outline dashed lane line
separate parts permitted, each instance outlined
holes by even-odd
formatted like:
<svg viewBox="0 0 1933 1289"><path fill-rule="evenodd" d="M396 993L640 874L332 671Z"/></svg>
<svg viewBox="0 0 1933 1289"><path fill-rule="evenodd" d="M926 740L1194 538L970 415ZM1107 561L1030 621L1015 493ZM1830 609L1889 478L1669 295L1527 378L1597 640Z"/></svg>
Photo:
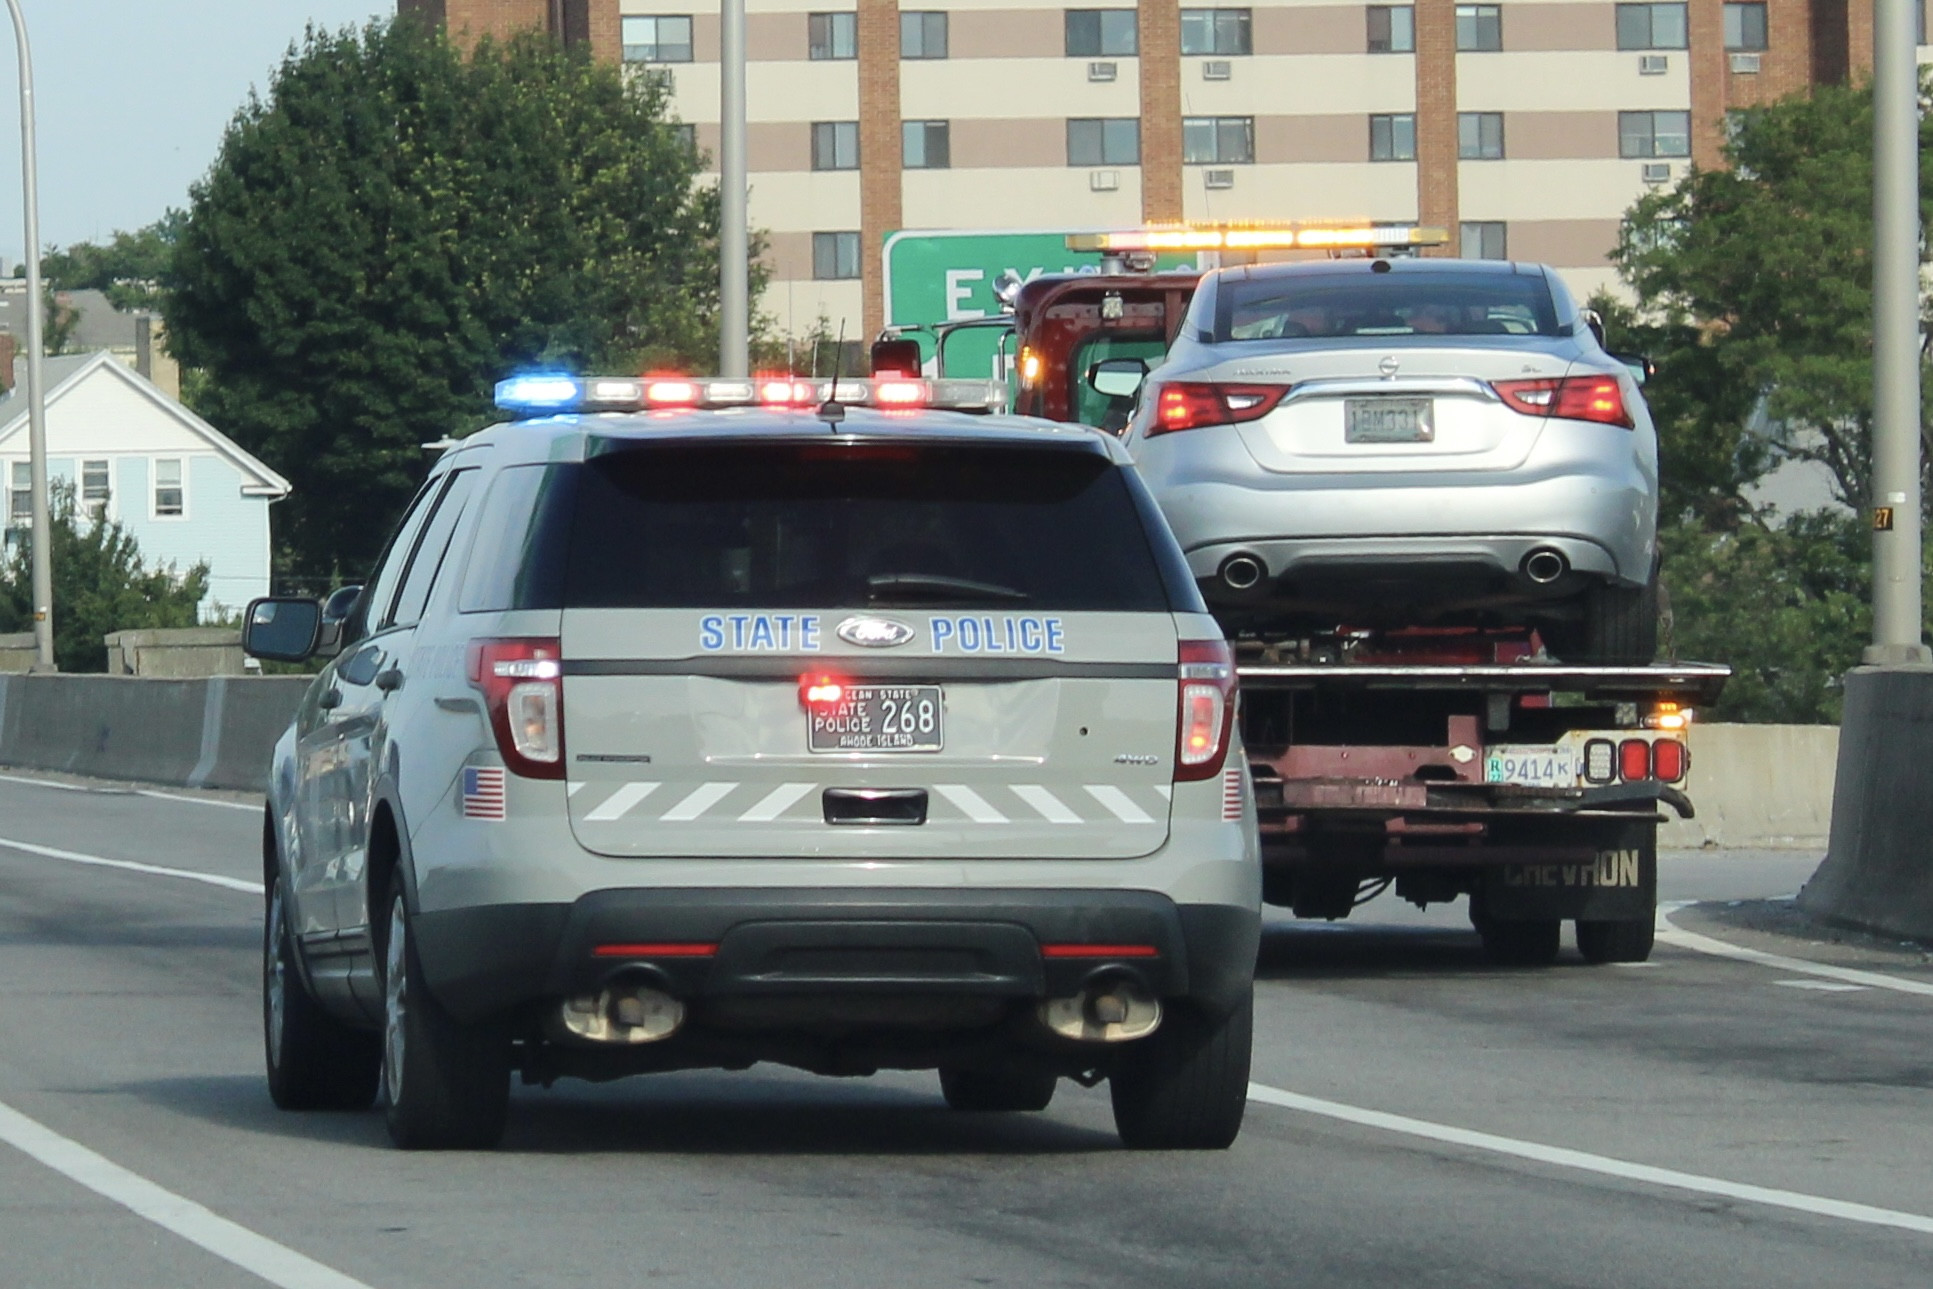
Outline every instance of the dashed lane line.
<svg viewBox="0 0 1933 1289"><path fill-rule="evenodd" d="M1704 954L1755 964L1796 975L1810 976L1856 986L1868 987L1933 998L1933 983L1884 973L1828 965L1749 948L1681 929L1671 922L1670 914L1687 905L1683 903L1660 904L1657 914L1657 941Z"/></svg>
<svg viewBox="0 0 1933 1289"><path fill-rule="evenodd" d="M1252 1101L1393 1133L1613 1178L1869 1225L1933 1235L1933 1217L1652 1166L1561 1147L1550 1146L1334 1102L1251 1082L1247 1094Z"/></svg>
<svg viewBox="0 0 1933 1289"><path fill-rule="evenodd" d="M0 1102L0 1139L20 1152L134 1214L281 1289L371 1289L367 1285L220 1215L123 1167Z"/></svg>
<svg viewBox="0 0 1933 1289"><path fill-rule="evenodd" d="M262 883L221 875L86 854L0 837L0 848L81 865L106 868L147 875L182 879L259 896L265 892Z"/></svg>

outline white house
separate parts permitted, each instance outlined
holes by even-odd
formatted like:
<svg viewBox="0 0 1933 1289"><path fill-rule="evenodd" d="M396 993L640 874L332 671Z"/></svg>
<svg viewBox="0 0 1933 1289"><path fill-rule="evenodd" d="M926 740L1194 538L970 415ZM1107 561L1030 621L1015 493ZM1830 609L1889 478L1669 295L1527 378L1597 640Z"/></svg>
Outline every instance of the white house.
<svg viewBox="0 0 1933 1289"><path fill-rule="evenodd" d="M49 479L71 481L84 508L104 511L134 538L149 569L173 565L179 572L206 561L211 575L203 616L218 608L237 611L249 598L269 594L271 570L270 506L290 492L289 482L107 351L43 359ZM15 363L15 391L0 403L0 483L5 483L5 535L10 545L30 524L29 438L24 359Z"/></svg>

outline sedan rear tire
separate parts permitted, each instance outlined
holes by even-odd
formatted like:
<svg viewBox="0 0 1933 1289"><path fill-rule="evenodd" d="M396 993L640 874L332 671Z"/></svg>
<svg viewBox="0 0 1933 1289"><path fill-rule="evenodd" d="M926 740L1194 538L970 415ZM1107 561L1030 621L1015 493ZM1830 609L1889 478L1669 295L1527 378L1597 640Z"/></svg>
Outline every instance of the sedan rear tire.
<svg viewBox="0 0 1933 1289"><path fill-rule="evenodd" d="M1582 598L1582 622L1566 623L1550 632L1554 649L1564 661L1582 665L1646 665L1655 659L1658 649L1659 622L1658 582L1655 575L1644 587L1632 588L1600 583L1591 585Z"/></svg>

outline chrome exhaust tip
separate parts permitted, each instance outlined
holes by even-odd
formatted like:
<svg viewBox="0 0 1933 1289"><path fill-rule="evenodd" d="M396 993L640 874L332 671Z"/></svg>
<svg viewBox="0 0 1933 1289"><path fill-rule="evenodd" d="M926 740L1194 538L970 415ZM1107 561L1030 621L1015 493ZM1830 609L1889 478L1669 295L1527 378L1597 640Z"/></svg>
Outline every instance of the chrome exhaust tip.
<svg viewBox="0 0 1933 1289"><path fill-rule="evenodd" d="M566 999L555 1016L565 1032L575 1038L601 1044L633 1045L664 1040L681 1028L687 1015L683 1002L651 986L633 981L617 981L595 994Z"/></svg>
<svg viewBox="0 0 1933 1289"><path fill-rule="evenodd" d="M1046 1000L1038 1006L1039 1022L1063 1038L1091 1042L1122 1042L1144 1037L1159 1027L1163 1012L1160 1000L1137 982L1122 976L1111 976L1091 983L1077 995Z"/></svg>
<svg viewBox="0 0 1933 1289"><path fill-rule="evenodd" d="M1536 585L1550 585L1569 572L1569 562L1561 552L1547 548L1540 548L1527 554L1522 563L1522 572L1527 579Z"/></svg>
<svg viewBox="0 0 1933 1289"><path fill-rule="evenodd" d="M1239 592L1252 590L1261 583L1268 573L1266 566L1257 557L1244 553L1229 556L1221 565L1219 572L1220 579L1228 589Z"/></svg>

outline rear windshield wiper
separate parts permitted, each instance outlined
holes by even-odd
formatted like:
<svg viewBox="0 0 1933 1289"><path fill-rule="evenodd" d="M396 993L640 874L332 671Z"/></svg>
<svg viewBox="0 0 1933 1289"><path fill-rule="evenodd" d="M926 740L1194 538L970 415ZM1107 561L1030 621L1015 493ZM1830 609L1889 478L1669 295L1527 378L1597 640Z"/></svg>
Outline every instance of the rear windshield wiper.
<svg viewBox="0 0 1933 1289"><path fill-rule="evenodd" d="M1028 593L1011 587L942 575L915 573L881 573L867 578L870 598L874 601L895 599L970 600L1002 602L1024 602L1030 598Z"/></svg>

